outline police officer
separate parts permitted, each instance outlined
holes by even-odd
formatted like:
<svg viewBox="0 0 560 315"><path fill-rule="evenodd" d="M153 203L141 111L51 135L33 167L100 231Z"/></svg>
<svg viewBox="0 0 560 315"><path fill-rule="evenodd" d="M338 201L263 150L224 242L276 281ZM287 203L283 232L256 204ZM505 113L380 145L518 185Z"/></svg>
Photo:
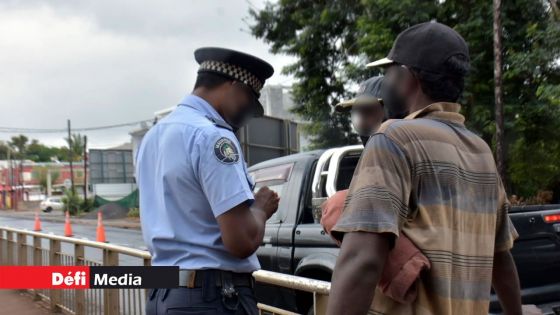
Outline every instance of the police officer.
<svg viewBox="0 0 560 315"><path fill-rule="evenodd" d="M359 90L353 99L342 101L335 106L335 110L340 113L350 112L352 125L354 129L359 136L363 144L365 145L370 136L376 131L384 120L385 115L380 91L383 80L383 76L377 76L368 79L360 84Z"/></svg>
<svg viewBox="0 0 560 315"><path fill-rule="evenodd" d="M272 66L263 60L247 54L223 48L201 48L195 51L195 59L200 65L194 90L182 100L175 110L149 130L142 142L137 155L137 180L140 193L141 222L144 240L152 256L152 266L180 266L179 288L151 290L146 307L147 314L258 314L251 273L260 268L255 252L262 242L266 220L277 210L279 197L265 186L253 195L253 184L248 174L239 143L233 133L251 117L263 115L263 109L258 99L261 88L273 72Z"/></svg>

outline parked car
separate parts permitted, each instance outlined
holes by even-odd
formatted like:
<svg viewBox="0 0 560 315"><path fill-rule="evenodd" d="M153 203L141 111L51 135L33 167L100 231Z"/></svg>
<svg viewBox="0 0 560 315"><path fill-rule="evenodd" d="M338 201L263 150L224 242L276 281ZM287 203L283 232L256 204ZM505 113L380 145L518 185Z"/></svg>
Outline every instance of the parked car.
<svg viewBox="0 0 560 315"><path fill-rule="evenodd" d="M50 197L40 203L40 208L42 211L47 213L52 211L53 210L62 210L64 209L64 205L62 201L61 197Z"/></svg>
<svg viewBox="0 0 560 315"><path fill-rule="evenodd" d="M279 194L280 201L277 213L268 220L262 245L257 252L262 269L327 281L331 279L339 249L320 224L320 204L339 190L347 189L360 156L363 149L362 145L307 152L278 158L257 164L249 168L249 172L255 181L257 187L268 186ZM520 236L516 241L512 252L518 271L522 289L523 304L536 304L544 310L546 314L559 314L560 310L560 241L560 205L513 207L510 212L510 216ZM312 314L311 309L313 298L311 294L279 287L260 285L256 291L259 302L304 314ZM496 296L492 294L490 311L500 311Z"/></svg>

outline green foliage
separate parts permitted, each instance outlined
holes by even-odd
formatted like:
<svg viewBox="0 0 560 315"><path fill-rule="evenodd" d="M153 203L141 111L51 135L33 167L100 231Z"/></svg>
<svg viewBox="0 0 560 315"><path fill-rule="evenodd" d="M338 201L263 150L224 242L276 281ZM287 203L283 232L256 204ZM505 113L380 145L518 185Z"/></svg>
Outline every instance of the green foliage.
<svg viewBox="0 0 560 315"><path fill-rule="evenodd" d="M86 198L84 199L83 199L81 204L80 207L81 211L88 212L90 212L94 207L94 198Z"/></svg>
<svg viewBox="0 0 560 315"><path fill-rule="evenodd" d="M10 149L8 145L4 141L0 141L0 159L5 160L8 158L8 152Z"/></svg>
<svg viewBox="0 0 560 315"><path fill-rule="evenodd" d="M274 3L268 3L262 11L249 11L254 22L251 28L252 34L271 45L271 51L296 57L295 63L284 67L283 72L294 77L293 93L297 114L312 122L306 129L312 137L312 147L329 147L353 143L357 140L351 134L347 116L332 114L331 106L349 95L348 89L366 77L377 74L375 70L364 70L366 63L386 56L397 34L411 25L435 19L454 28L464 36L469 45L472 69L461 100L468 127L476 132L488 143L493 144L495 128L494 115L493 47L492 2L485 0L404 0L400 1L382 0L351 0L347 1L325 0L280 0ZM503 89L504 93L507 161L511 185L517 194L532 194L538 190L550 189L560 192L560 170L557 165L560 117L557 112L560 105L560 24L551 13L549 3L541 0L513 0L502 2L503 43Z"/></svg>
<svg viewBox="0 0 560 315"><path fill-rule="evenodd" d="M62 160L64 158L65 154L61 148L51 147L46 146L40 143L35 139L33 139L27 148L26 153L26 158L35 162L50 162L53 157L58 160Z"/></svg>
<svg viewBox="0 0 560 315"><path fill-rule="evenodd" d="M46 192L47 191L48 183L47 184L48 178L48 168L46 167L37 167L34 171L33 177L38 178L39 184L41 187L41 191ZM51 171L51 184L55 182L59 178L60 174L58 171Z"/></svg>
<svg viewBox="0 0 560 315"><path fill-rule="evenodd" d="M85 140L85 136L83 136L80 134L72 134L70 139L66 137L65 139L68 144L68 146L65 150L66 155L65 159L68 161L72 160L73 161L78 161L82 159Z"/></svg>
<svg viewBox="0 0 560 315"><path fill-rule="evenodd" d="M18 135L20 136L15 136L11 137L11 139L8 143L9 146L14 150L15 150L16 155L14 156L18 158L18 159L22 159L26 156L23 155L26 153L27 143L29 139L24 135Z"/></svg>
<svg viewBox="0 0 560 315"><path fill-rule="evenodd" d="M130 208L129 212L127 214L128 217L133 217L137 218L141 215L140 214L139 208Z"/></svg>
<svg viewBox="0 0 560 315"><path fill-rule="evenodd" d="M76 192L72 192L72 190L66 190L64 196L62 200L64 207L63 211L69 211L70 215L74 215L78 213L82 204L82 199Z"/></svg>
<svg viewBox="0 0 560 315"><path fill-rule="evenodd" d="M53 159L60 161L68 161L70 156L67 146L62 148L45 146L35 139L32 139L30 143L28 138L24 135L13 136L7 143L0 141L0 159L8 159L8 150L11 150L11 159L19 159L30 160L36 162L49 162ZM72 134L72 152L71 156L74 162L82 159L83 153L84 141L85 137L78 134Z"/></svg>

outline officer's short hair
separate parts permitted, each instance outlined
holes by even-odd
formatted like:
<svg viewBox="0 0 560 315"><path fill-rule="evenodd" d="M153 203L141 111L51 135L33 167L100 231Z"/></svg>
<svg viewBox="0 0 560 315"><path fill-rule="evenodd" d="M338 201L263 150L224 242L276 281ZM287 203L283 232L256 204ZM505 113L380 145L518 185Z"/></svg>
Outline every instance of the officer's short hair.
<svg viewBox="0 0 560 315"><path fill-rule="evenodd" d="M468 73L470 69L470 64L468 59L463 55L452 55L443 65L446 69L446 75L435 74L426 72L420 69L414 67L411 69L417 77L419 79L422 91L434 102L456 102L460 97L464 89L465 77Z"/></svg>
<svg viewBox="0 0 560 315"><path fill-rule="evenodd" d="M225 83L233 81L233 80L224 76L217 74L209 72L200 72L197 77L194 88L196 89L200 87L202 87L208 89L213 89Z"/></svg>

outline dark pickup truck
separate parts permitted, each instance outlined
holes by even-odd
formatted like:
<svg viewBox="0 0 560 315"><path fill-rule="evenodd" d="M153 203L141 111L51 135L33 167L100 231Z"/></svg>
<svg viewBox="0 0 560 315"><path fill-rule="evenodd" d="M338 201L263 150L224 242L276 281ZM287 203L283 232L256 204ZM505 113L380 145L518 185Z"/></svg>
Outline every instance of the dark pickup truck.
<svg viewBox="0 0 560 315"><path fill-rule="evenodd" d="M324 232L320 224L320 204L337 191L348 188L363 147L356 145L324 150L312 151L269 160L252 166L249 171L256 184L256 188L267 185L281 196L278 212L268 220L263 243L257 253L263 269L278 272L321 280L330 281L338 253L338 248L328 235ZM560 205L515 207L511 209L510 216L520 236L516 242L512 252L517 266L522 288L523 304L537 304L547 314L560 314ZM295 312L309 314L313 299L311 294L278 287L260 286L257 290L257 296L260 302ZM496 297L492 294L491 312L500 312Z"/></svg>

